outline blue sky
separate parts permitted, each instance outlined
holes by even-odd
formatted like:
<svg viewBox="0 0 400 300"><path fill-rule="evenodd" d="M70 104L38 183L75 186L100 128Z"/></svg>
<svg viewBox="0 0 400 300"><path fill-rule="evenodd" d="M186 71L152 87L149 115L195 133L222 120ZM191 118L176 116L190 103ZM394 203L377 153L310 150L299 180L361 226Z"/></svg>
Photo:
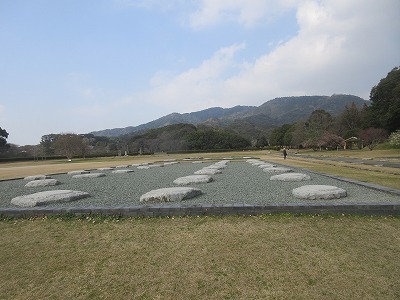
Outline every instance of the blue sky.
<svg viewBox="0 0 400 300"><path fill-rule="evenodd" d="M230 107L237 105L259 105L276 97L304 95L330 95L334 93L353 94L368 100L371 88L394 67L400 65L400 1L395 0L188 0L0 0L0 126L9 132L8 142L20 145L39 143L42 135L53 133L83 133L110 128L140 125L173 112L185 113L217 106Z"/></svg>

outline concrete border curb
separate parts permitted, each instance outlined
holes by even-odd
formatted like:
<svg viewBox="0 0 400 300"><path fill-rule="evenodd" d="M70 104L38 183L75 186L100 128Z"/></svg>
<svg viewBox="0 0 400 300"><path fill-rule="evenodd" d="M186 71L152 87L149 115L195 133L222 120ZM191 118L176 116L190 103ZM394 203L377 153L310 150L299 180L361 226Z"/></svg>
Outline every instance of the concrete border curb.
<svg viewBox="0 0 400 300"><path fill-rule="evenodd" d="M274 214L288 213L293 214L338 214L363 215L400 216L400 204L383 204L379 203L367 204L349 204L345 205L336 203L318 204L312 205L296 204L256 205L241 204L225 205L199 205L183 206L174 205L168 206L164 205L116 207L86 207L50 208L46 207L30 208L10 208L0 209L0 217L11 217L24 218L48 216L54 216L68 214L77 216L88 215L115 216L142 217L191 216L213 216L236 215L251 215Z"/></svg>

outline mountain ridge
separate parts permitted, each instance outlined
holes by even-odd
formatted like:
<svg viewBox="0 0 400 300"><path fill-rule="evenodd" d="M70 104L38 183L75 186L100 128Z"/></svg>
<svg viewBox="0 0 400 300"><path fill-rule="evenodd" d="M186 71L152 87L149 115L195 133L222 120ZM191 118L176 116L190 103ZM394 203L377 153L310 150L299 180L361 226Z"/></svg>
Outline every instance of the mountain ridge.
<svg viewBox="0 0 400 300"><path fill-rule="evenodd" d="M290 124L305 119L315 110L322 109L328 112L333 116L340 114L344 109L346 105L350 105L354 102L359 109L364 105L369 105L369 101L353 95L334 94L331 96L301 96L281 97L272 99L258 106L236 106L229 108L214 107L194 112L180 114L175 112L141 125L121 128L116 128L90 132L90 134L97 136L103 136L114 137L129 134L139 134L149 129L159 128L169 125L183 123L197 125L202 124L208 126L221 126L225 127L234 124L239 124L244 122L253 126L263 128L279 126L286 124Z"/></svg>

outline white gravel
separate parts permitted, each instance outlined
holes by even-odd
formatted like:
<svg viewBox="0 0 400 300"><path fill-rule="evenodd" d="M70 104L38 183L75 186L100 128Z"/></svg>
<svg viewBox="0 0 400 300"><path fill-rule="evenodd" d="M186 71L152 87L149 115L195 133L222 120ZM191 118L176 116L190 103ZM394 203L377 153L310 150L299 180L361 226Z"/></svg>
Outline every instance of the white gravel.
<svg viewBox="0 0 400 300"><path fill-rule="evenodd" d="M293 182L271 181L270 178L274 173L266 173L261 169L243 161L230 161L223 172L214 177L214 181L200 186L203 194L195 198L184 200L179 204L183 205L204 204L254 204L263 205L293 203L302 203L306 204L327 203L349 204L360 203L400 203L400 196L374 190L347 182L337 180L313 173L309 182ZM52 175L52 177L58 180L61 184L55 187L45 187L25 188L26 180L18 180L0 181L0 207L16 207L10 203L12 198L36 192L59 189L83 191L89 193L91 197L68 203L56 203L47 205L53 207L77 207L100 206L123 206L142 205L139 201L140 196L152 190L177 186L173 182L176 178L192 175L200 166L189 162L166 166L162 168L137 169L132 173L115 175L108 171L104 171L106 176L98 178L86 178L82 180L77 180L66 174ZM342 188L347 191L347 197L333 200L310 200L298 199L292 195L292 190L307 184L318 185L330 185ZM294 172L308 173L303 171L293 168ZM215 162L209 161L203 167L211 165ZM197 184L189 186L200 188Z"/></svg>

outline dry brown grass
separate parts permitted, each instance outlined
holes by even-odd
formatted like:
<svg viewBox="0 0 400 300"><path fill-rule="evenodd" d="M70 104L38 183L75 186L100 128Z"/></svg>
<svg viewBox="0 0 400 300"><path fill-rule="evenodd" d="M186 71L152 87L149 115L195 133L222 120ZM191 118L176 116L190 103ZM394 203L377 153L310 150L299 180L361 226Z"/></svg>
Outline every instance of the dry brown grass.
<svg viewBox="0 0 400 300"><path fill-rule="evenodd" d="M400 218L363 217L277 216L233 217L211 217L163 219L83 219L62 220L54 219L12 220L0 221L0 257L2 264L0 275L0 298L5 299L334 299L400 299L400 288L398 281L400 274Z"/></svg>
<svg viewBox="0 0 400 300"><path fill-rule="evenodd" d="M280 153L264 153L259 157L272 162L286 164L290 166L307 169L315 171L353 179L364 182L372 183L397 189L400 189L400 169L396 168L352 163L350 164L327 159L328 154L332 157L351 157L368 159L369 158L379 157L398 162L399 158L389 158L393 156L399 157L400 152L396 150L398 152L390 151L377 151L376 155L371 155L370 151L360 151L340 152L332 151L324 155L324 160L318 158L318 154L314 153L314 157L306 158L293 156L289 156L285 161Z"/></svg>

